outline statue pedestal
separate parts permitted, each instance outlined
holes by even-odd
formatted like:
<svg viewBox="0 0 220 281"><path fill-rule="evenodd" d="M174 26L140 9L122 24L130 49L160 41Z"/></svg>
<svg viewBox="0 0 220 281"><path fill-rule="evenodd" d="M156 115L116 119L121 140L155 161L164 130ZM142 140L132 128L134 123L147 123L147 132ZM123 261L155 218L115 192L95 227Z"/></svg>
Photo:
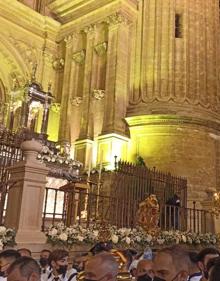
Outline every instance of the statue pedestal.
<svg viewBox="0 0 220 281"><path fill-rule="evenodd" d="M11 174L10 182L11 186L8 195L8 203L6 212L5 225L7 227L13 228L17 231L16 238L16 242L19 246L29 244L43 244L46 242L46 238L43 232L41 232L43 203L46 181L46 177L48 173L48 169L45 164L40 163L36 158L38 153L42 150L42 145L34 140L29 141L22 142L21 148L24 153L25 160L17 163L13 166L8 168Z"/></svg>

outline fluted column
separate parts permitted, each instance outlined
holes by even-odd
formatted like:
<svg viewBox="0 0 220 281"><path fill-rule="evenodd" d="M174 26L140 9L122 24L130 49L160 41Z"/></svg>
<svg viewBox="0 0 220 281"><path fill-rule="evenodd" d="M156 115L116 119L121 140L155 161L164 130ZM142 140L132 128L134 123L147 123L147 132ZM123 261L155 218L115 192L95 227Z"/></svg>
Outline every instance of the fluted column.
<svg viewBox="0 0 220 281"><path fill-rule="evenodd" d="M128 87L128 78L129 52L130 37L129 36L129 22L127 18L122 15L117 13L112 15L107 18L108 30L108 44L107 59L106 82L106 88L105 111L104 120L103 125L102 134L114 133L125 134L125 124L123 120L126 114L127 97Z"/></svg>
<svg viewBox="0 0 220 281"><path fill-rule="evenodd" d="M65 64L64 71L63 87L62 91L61 108L60 124L59 135L59 140L62 142L70 141L70 127L68 119L69 107L69 91L70 87L71 67L72 60L71 59L73 43L73 38L71 35L65 38L66 46Z"/></svg>
<svg viewBox="0 0 220 281"><path fill-rule="evenodd" d="M91 84L92 76L93 58L94 48L95 36L96 34L94 25L91 25L84 28L82 32L86 34L86 43L84 69L83 92L82 96L81 113L80 128L79 139L75 143L75 158L83 163L85 168L88 168L91 163L92 156L93 142L93 121L91 115Z"/></svg>
<svg viewBox="0 0 220 281"><path fill-rule="evenodd" d="M91 25L83 29L83 32L87 33L86 34L86 48L85 67L84 71L83 90L83 94L82 98L83 100L81 118L81 125L79 138L80 140L87 139L91 139L93 138L92 133L92 126L90 122L90 118L91 118L90 114L91 92L91 84L93 55L94 49L93 51L95 36L95 25Z"/></svg>

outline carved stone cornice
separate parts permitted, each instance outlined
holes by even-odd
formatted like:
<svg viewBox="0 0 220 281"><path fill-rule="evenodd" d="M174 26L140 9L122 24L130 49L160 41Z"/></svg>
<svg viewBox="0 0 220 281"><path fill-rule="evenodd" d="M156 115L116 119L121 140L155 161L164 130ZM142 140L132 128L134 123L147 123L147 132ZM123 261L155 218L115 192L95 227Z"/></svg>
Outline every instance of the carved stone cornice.
<svg viewBox="0 0 220 281"><path fill-rule="evenodd" d="M80 51L73 54L72 59L77 63L81 65L85 62L86 52L84 49Z"/></svg>
<svg viewBox="0 0 220 281"><path fill-rule="evenodd" d="M105 94L105 90L98 89L94 89L93 92L93 97L98 100L102 100L104 98Z"/></svg>
<svg viewBox="0 0 220 281"><path fill-rule="evenodd" d="M82 97L75 97L71 99L71 105L74 106L79 107L79 106L82 102L83 101Z"/></svg>
<svg viewBox="0 0 220 281"><path fill-rule="evenodd" d="M161 115L157 114L159 115L145 115L126 117L125 119L129 126L130 127L140 126L151 125L174 125L179 126L184 125L201 126L206 127L206 128L215 130L220 131L220 123L216 121L211 120L207 120L200 118L188 116L167 115Z"/></svg>
<svg viewBox="0 0 220 281"><path fill-rule="evenodd" d="M107 42L103 42L101 43L100 43L95 46L94 45L94 49L97 55L101 57L102 56L106 54L107 50Z"/></svg>
<svg viewBox="0 0 220 281"><path fill-rule="evenodd" d="M47 17L46 17L34 11L17 1L5 0L1 2L0 16L7 19L8 22L13 23L16 25L18 25L35 36L35 35L38 36L37 41L40 42L39 38L40 39L43 38L42 33L46 30L48 33L48 37L54 41L59 31L61 24L57 21L51 18ZM27 34L26 37L28 37Z"/></svg>

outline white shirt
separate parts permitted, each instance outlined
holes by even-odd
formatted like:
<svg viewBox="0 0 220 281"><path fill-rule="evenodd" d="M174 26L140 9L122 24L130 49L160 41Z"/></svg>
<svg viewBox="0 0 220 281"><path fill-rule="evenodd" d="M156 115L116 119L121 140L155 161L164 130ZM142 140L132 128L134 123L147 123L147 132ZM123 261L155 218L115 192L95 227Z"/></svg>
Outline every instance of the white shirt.
<svg viewBox="0 0 220 281"><path fill-rule="evenodd" d="M63 276L62 274L57 277L59 277L58 281L76 281L76 279L77 271L74 269L70 269L70 271L69 269L64 277ZM54 281L55 279L55 277L52 272L44 276L41 276L41 281ZM72 275L74 276L70 279L68 279L72 276L70 275Z"/></svg>
<svg viewBox="0 0 220 281"><path fill-rule="evenodd" d="M50 274L51 270L51 269L49 266L45 269L41 268L41 280L44 281L42 280L47 280L47 276Z"/></svg>
<svg viewBox="0 0 220 281"><path fill-rule="evenodd" d="M1 281L7 281L7 277L2 277L1 275L0 280Z"/></svg>
<svg viewBox="0 0 220 281"><path fill-rule="evenodd" d="M190 278L187 280L192 281L200 281L200 280L202 277L202 273L201 272L197 273L196 273L188 277Z"/></svg>

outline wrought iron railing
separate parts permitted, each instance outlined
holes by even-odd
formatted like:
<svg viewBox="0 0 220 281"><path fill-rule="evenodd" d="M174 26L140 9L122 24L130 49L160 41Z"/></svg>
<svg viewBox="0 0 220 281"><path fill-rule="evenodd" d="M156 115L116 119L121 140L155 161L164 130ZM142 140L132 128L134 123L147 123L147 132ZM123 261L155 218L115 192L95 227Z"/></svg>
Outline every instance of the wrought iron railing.
<svg viewBox="0 0 220 281"><path fill-rule="evenodd" d="M145 199L148 195L152 194L156 194L157 198L162 205L168 203L166 202L176 194L180 199L182 206L187 207L187 182L186 178L175 176L170 173L165 173L154 168L145 167L122 161L120 161L117 163L115 175L112 184L112 196L117 192L117 197L122 198L128 201L140 201Z"/></svg>
<svg viewBox="0 0 220 281"><path fill-rule="evenodd" d="M68 226L76 223L87 226L103 220L108 222L112 225L119 227L127 227L132 228L137 226L137 212L140 201L127 201L119 198L107 196L98 195L94 193L89 193L82 190L61 191L61 190L46 187L43 213L42 218L43 216L42 230L46 229L48 225L61 221ZM205 233L211 231L209 221L213 219L213 215L207 211L198 209L196 209L195 203L193 208L178 207L164 204L160 206L160 214L158 226L163 230L174 230L189 231L199 233Z"/></svg>

